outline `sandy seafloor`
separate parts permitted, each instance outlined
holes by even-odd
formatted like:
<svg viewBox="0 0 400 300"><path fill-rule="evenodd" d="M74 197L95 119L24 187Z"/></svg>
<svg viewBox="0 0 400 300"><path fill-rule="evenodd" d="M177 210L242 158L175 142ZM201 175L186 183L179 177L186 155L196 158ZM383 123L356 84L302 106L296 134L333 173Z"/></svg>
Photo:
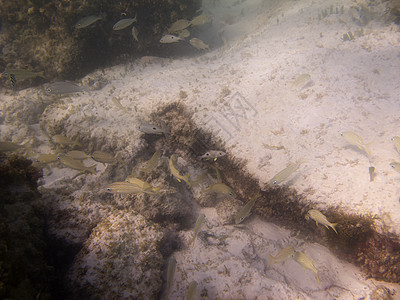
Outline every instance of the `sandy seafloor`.
<svg viewBox="0 0 400 300"><path fill-rule="evenodd" d="M130 157L142 143L138 125L149 120L149 114L161 105L180 100L194 113L193 118L198 126L210 130L224 141L228 152L240 159L247 159L247 170L259 180L261 186L291 161L306 161L295 174L284 183L303 193L321 209L338 205L346 211L376 216L378 230L400 234L400 174L390 167L389 163L400 160L391 138L399 134L400 59L399 55L400 33L398 26L386 23L378 18L361 27L351 16L349 9L357 1L289 1L273 2L249 0L233 5L226 1L205 2L225 43L222 47L199 53L196 57L174 59L147 57L89 75L83 81L102 79L105 83L101 89L63 98L63 105L50 104L42 117L57 120L65 119L64 128L67 135L101 140L110 149L122 150L123 157ZM232 239L224 249L204 245L197 241L194 247L175 253L177 271L170 295L170 299L182 299L190 282L195 279L199 285L197 297L205 287L209 298L282 299L361 299L368 296L378 283L365 277L356 267L341 261L320 245L304 243L290 236L290 232L253 217L245 224L250 230L240 231L220 222L214 208L201 209L206 216L207 231L215 235L230 235ZM267 268L268 255L276 253L289 242L313 259L320 272L321 287L312 273L304 270L292 260ZM45 136L39 134L34 120L28 125L10 122L1 127L2 138L11 138L18 142L33 134L44 143L37 143L36 151L49 152ZM77 172L55 167L51 171L45 171L44 188L54 187ZM339 133L344 131L354 131L370 143L371 156L349 145ZM19 99L50 97L35 88L18 92ZM319 21L318 14L331 6L346 8L343 14L330 14ZM304 87L293 85L293 81L301 74L310 74L313 83ZM2 95L3 111L16 97L9 94ZM117 109L111 98L116 96L129 113ZM342 35L351 30L356 39L343 42ZM376 177L371 183L368 169L371 165L376 168ZM78 210L79 204L59 203L60 209L71 206ZM392 289L400 296L399 286L382 283ZM180 233L189 242L192 231ZM280 150L269 149L267 145L285 147ZM92 175L86 175L88 182L96 181ZM98 177L105 168L98 164ZM86 192L78 190L75 195Z"/></svg>

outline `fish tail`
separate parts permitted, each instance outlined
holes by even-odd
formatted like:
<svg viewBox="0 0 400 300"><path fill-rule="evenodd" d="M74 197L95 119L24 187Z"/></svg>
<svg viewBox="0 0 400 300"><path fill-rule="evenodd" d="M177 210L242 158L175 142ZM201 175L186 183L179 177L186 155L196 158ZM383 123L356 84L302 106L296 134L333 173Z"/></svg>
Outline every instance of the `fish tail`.
<svg viewBox="0 0 400 300"><path fill-rule="evenodd" d="M275 259L270 253L269 258L269 262L267 267L270 267L271 264L275 264L276 262L275 263Z"/></svg>
<svg viewBox="0 0 400 300"><path fill-rule="evenodd" d="M334 230L337 235L338 233L335 228L335 226L338 224L336 223L332 223L330 224L332 229Z"/></svg>
<svg viewBox="0 0 400 300"><path fill-rule="evenodd" d="M76 146L80 147L83 146L79 143L78 139L78 135L74 140L74 141L73 145Z"/></svg>
<svg viewBox="0 0 400 300"><path fill-rule="evenodd" d="M37 73L37 76L44 78L45 78L44 73L44 71L41 71Z"/></svg>
<svg viewBox="0 0 400 300"><path fill-rule="evenodd" d="M187 174L184 176L184 181L189 185L187 186L192 187L192 184L190 180L190 176L191 175Z"/></svg>
<svg viewBox="0 0 400 300"><path fill-rule="evenodd" d="M96 175L96 165L93 165L87 168L88 173L89 172L95 175Z"/></svg>
<svg viewBox="0 0 400 300"><path fill-rule="evenodd" d="M367 145L363 146L363 150L365 151L368 156L371 156L371 152L367 146L365 146Z"/></svg>
<svg viewBox="0 0 400 300"><path fill-rule="evenodd" d="M318 272L316 274L316 278L319 285L320 285L320 280Z"/></svg>

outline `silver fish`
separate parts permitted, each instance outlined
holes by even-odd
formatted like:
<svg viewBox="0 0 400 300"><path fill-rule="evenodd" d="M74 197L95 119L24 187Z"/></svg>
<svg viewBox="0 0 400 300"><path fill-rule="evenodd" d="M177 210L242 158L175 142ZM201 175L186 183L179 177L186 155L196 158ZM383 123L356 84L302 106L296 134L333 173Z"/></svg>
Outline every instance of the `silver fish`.
<svg viewBox="0 0 400 300"><path fill-rule="evenodd" d="M83 90L83 88L79 86L74 83L68 82L55 82L53 83L48 85L47 89L46 87L46 92L52 94L60 94L58 95L64 94L75 93L84 91Z"/></svg>
<svg viewBox="0 0 400 300"><path fill-rule="evenodd" d="M160 39L160 43L173 43L178 42L182 40L183 40L183 39L177 36L168 34L166 35L165 35Z"/></svg>
<svg viewBox="0 0 400 300"><path fill-rule="evenodd" d="M146 166L140 169L140 172L144 172L144 173L148 174L156 167L157 167L160 161L162 154L160 150L157 150L146 164ZM133 176L133 171L132 174Z"/></svg>
<svg viewBox="0 0 400 300"><path fill-rule="evenodd" d="M85 152L77 150L73 150L63 154L67 157L69 157L76 160L83 160L91 157L85 153Z"/></svg>
<svg viewBox="0 0 400 300"><path fill-rule="evenodd" d="M204 214L200 214L198 217L196 222L195 225L193 233L193 237L191 243L194 247L195 240L205 220L205 216Z"/></svg>
<svg viewBox="0 0 400 300"><path fill-rule="evenodd" d="M368 156L372 155L368 147L372 142L368 143L365 143L361 137L357 134L353 132L349 131L345 132L343 132L342 131L341 136L343 136L349 144L356 146L361 150L365 151Z"/></svg>
<svg viewBox="0 0 400 300"><path fill-rule="evenodd" d="M209 46L201 40L197 38L192 38L189 42L192 46L198 50L204 50L209 49Z"/></svg>
<svg viewBox="0 0 400 300"><path fill-rule="evenodd" d="M281 183L286 180L289 176L299 168L301 164L305 163L305 161L299 161L295 163L289 163L287 167L274 176L269 182L270 185L276 185Z"/></svg>
<svg viewBox="0 0 400 300"><path fill-rule="evenodd" d="M138 129L142 132L146 133L147 134L154 134L158 135L165 134L169 132L168 128L164 127L160 127L156 125L143 123L144 124L139 125Z"/></svg>
<svg viewBox="0 0 400 300"><path fill-rule="evenodd" d="M106 192L110 193L121 194L135 194L146 193L152 195L156 195L154 194L156 193L151 190L145 190L141 188L135 184L132 184L128 182L124 181L125 182L114 182L107 186L106 188Z"/></svg>
<svg viewBox="0 0 400 300"><path fill-rule="evenodd" d="M13 75L14 79L18 81L31 78L40 77L45 78L43 72L44 71L38 72L34 72L29 70L21 69L6 69L3 74L4 76L8 77L12 75Z"/></svg>
<svg viewBox="0 0 400 300"><path fill-rule="evenodd" d="M115 156L111 153L100 151L94 151L91 156L92 159L98 162L112 164L116 163L119 159L120 161L120 152Z"/></svg>
<svg viewBox="0 0 400 300"><path fill-rule="evenodd" d="M328 221L326 216L319 211L315 209L312 209L307 212L307 216L316 221L316 225L321 224L325 226L325 227L329 229L329 227L333 229L334 230L336 234L338 234L335 228L335 225L337 225L337 223L332 223Z"/></svg>
<svg viewBox="0 0 400 300"><path fill-rule="evenodd" d="M393 162L389 164L391 165L390 166L398 172L400 172L400 163L398 162Z"/></svg>
<svg viewBox="0 0 400 300"><path fill-rule="evenodd" d="M189 285L187 293L186 300L194 300L195 298L197 287L198 285L196 281L192 281Z"/></svg>
<svg viewBox="0 0 400 300"><path fill-rule="evenodd" d="M251 215L251 210L253 207L256 201L260 196L260 194L258 194L252 198L243 208L239 210L237 214L235 216L235 224L239 224L245 219L249 216Z"/></svg>
<svg viewBox="0 0 400 300"><path fill-rule="evenodd" d="M101 16L91 15L92 16L88 16L84 17L77 22L74 27L77 29L80 29L85 28L91 25L100 20L102 20L102 18Z"/></svg>
<svg viewBox="0 0 400 300"><path fill-rule="evenodd" d="M217 160L217 158L227 155L226 154L226 153L222 151L218 150L209 150L203 155L198 157L201 159L207 159L205 160L212 159L215 161Z"/></svg>
<svg viewBox="0 0 400 300"><path fill-rule="evenodd" d="M176 265L177 264L176 260L173 256L169 258L168 264L167 275L166 290L166 294L168 295L172 286L173 280L175 275Z"/></svg>
<svg viewBox="0 0 400 300"><path fill-rule="evenodd" d="M24 147L25 147L25 144L22 144L22 145L10 142L0 142L0 152L6 152L15 151Z"/></svg>
<svg viewBox="0 0 400 300"><path fill-rule="evenodd" d="M399 154L400 152L400 138L399 136L395 136L392 138L391 139L394 143L396 149Z"/></svg>
<svg viewBox="0 0 400 300"><path fill-rule="evenodd" d="M191 26L198 26L203 25L207 23L211 22L212 18L210 16L204 14L194 17L191 22L190 21Z"/></svg>
<svg viewBox="0 0 400 300"><path fill-rule="evenodd" d="M172 24L168 30L169 33L176 33L181 31L190 26L191 22L185 19L180 19Z"/></svg>
<svg viewBox="0 0 400 300"><path fill-rule="evenodd" d="M77 160L67 157L63 156L59 156L58 159L66 166L72 169L78 170L81 171L87 171L95 175L96 175L96 165L91 165L93 166L86 167L81 161Z"/></svg>
<svg viewBox="0 0 400 300"><path fill-rule="evenodd" d="M294 260L300 264L303 268L303 269L312 271L316 277L319 285L320 285L320 281L318 273L318 271L314 265L313 261L307 256L302 252L299 252L295 251L294 254Z"/></svg>
<svg viewBox="0 0 400 300"><path fill-rule="evenodd" d="M134 26L132 26L132 35L136 42L137 41L138 43L139 39L138 41L138 35L139 33L136 27Z"/></svg>
<svg viewBox="0 0 400 300"><path fill-rule="evenodd" d="M279 253L274 257L271 255L269 255L270 260L269 261L268 266L270 266L272 264L283 262L287 260L288 258L293 257L294 253L294 248L290 246L288 246L279 251Z"/></svg>
<svg viewBox="0 0 400 300"><path fill-rule="evenodd" d="M202 191L202 193L207 193L205 194L214 193L221 195L226 196L236 197L236 195L234 191L228 186L222 183L215 183L210 186Z"/></svg>
<svg viewBox="0 0 400 300"><path fill-rule="evenodd" d="M114 24L113 29L115 31L121 30L126 28L135 22L136 22L136 15L135 18L127 18L119 20L118 22Z"/></svg>
<svg viewBox="0 0 400 300"><path fill-rule="evenodd" d="M51 139L54 143L59 144L65 146L83 146L78 142L78 138L76 136L75 140L73 140L65 136L61 135L54 135Z"/></svg>

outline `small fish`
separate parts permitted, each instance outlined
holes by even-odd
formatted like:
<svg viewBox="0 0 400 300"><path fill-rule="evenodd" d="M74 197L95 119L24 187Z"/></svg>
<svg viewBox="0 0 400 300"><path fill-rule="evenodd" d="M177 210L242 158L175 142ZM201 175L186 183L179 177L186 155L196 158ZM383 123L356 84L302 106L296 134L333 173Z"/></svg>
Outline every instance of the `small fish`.
<svg viewBox="0 0 400 300"><path fill-rule="evenodd" d="M251 211L256 201L260 196L260 194L258 194L252 198L243 208L241 208L235 216L235 224L239 224L249 216L251 215Z"/></svg>
<svg viewBox="0 0 400 300"><path fill-rule="evenodd" d="M296 77L296 78L292 83L291 87L297 87L302 89L311 84L312 83L311 76L308 74L302 74Z"/></svg>
<svg viewBox="0 0 400 300"><path fill-rule="evenodd" d="M155 193L151 191L143 189L134 184L129 183L129 182L124 181L122 182L114 182L107 186L106 188L106 192L110 193L121 194L135 194L146 193L152 195L156 194Z"/></svg>
<svg viewBox="0 0 400 300"><path fill-rule="evenodd" d="M182 40L183 40L183 39L177 36L168 34L166 35L165 35L160 39L160 43L173 43L178 42Z"/></svg>
<svg viewBox="0 0 400 300"><path fill-rule="evenodd" d="M175 258L172 256L171 256L168 262L167 274L166 289L166 295L168 296L169 293L172 286L175 274L176 266L177 263Z"/></svg>
<svg viewBox="0 0 400 300"><path fill-rule="evenodd" d="M131 32L133 37L136 42L139 42L138 37L139 32L138 31L136 27L134 26L132 26L132 30Z"/></svg>
<svg viewBox="0 0 400 300"><path fill-rule="evenodd" d="M92 16L88 16L84 17L77 22L74 27L77 29L80 29L85 28L91 25L100 20L102 20L102 17L100 16L94 15L90 15Z"/></svg>
<svg viewBox="0 0 400 300"><path fill-rule="evenodd" d="M176 33L181 31L185 29L190 26L191 22L185 19L180 19L172 24L168 30L169 33Z"/></svg>
<svg viewBox="0 0 400 300"><path fill-rule="evenodd" d="M375 173L375 167L372 166L370 167L369 168L370 182L372 182L376 174Z"/></svg>
<svg viewBox="0 0 400 300"><path fill-rule="evenodd" d="M217 160L217 158L227 155L226 154L226 153L222 151L218 150L209 150L203 155L198 157L201 159L207 159L205 160L212 159L215 161Z"/></svg>
<svg viewBox="0 0 400 300"><path fill-rule="evenodd" d="M34 160L37 162L45 164L52 163L58 161L57 155L55 154L39 154L39 156Z"/></svg>
<svg viewBox="0 0 400 300"><path fill-rule="evenodd" d="M111 153L100 151L94 151L91 156L92 159L98 162L110 164L114 164L119 161L120 161L120 152L115 156Z"/></svg>
<svg viewBox="0 0 400 300"><path fill-rule="evenodd" d="M47 88L46 87L46 92L50 94L59 94L59 95L63 94L67 94L80 92L84 91L82 87L79 86L74 83L70 82L56 82L49 84Z"/></svg>
<svg viewBox="0 0 400 300"><path fill-rule="evenodd" d="M122 105L117 97L113 97L112 100L113 102L116 106L118 108L126 113L129 113L128 109L126 107L122 106Z"/></svg>
<svg viewBox="0 0 400 300"><path fill-rule="evenodd" d="M187 38L191 35L190 34L189 30L185 29L181 31L178 33L178 36L183 39L186 38Z"/></svg>
<svg viewBox="0 0 400 300"><path fill-rule="evenodd" d="M194 17L190 23L191 26L200 26L205 24L211 22L211 19L212 20L210 16L202 14L203 15L196 16L195 19Z"/></svg>
<svg viewBox="0 0 400 300"><path fill-rule="evenodd" d="M318 222L319 223L323 225L327 228L329 229L329 227L333 229L334 230L336 234L338 234L335 228L335 225L337 225L337 223L330 223L327 219L325 215L324 215L319 211L315 209L312 209L307 212L307 216L316 221L316 225L318 226Z"/></svg>
<svg viewBox="0 0 400 300"><path fill-rule="evenodd" d="M282 170L277 174L269 181L269 185L276 185L281 183L284 181L293 173L299 168L301 164L306 163L305 161L299 161L295 163L289 163L286 168Z"/></svg>
<svg viewBox="0 0 400 300"><path fill-rule="evenodd" d="M146 133L147 134L154 134L159 135L164 134L168 134L169 132L168 128L164 127L160 127L152 124L148 124L142 123L144 124L139 125L138 129L142 132Z"/></svg>
<svg viewBox="0 0 400 300"><path fill-rule="evenodd" d="M71 140L71 139L62 135L54 135L51 139L54 143L59 144L65 146L77 146L81 147L82 145L79 143L77 137L75 140Z"/></svg>
<svg viewBox="0 0 400 300"><path fill-rule="evenodd" d="M400 152L400 138L399 136L395 136L392 138L391 139L394 143L396 149L399 154Z"/></svg>
<svg viewBox="0 0 400 300"><path fill-rule="evenodd" d="M189 185L187 186L191 187L190 176L189 174L184 175L184 176L180 174L180 173L175 166L175 164L177 160L176 156L174 154L172 155L171 156L169 162L169 166L171 173L178 181L179 182L184 181Z"/></svg>
<svg viewBox="0 0 400 300"><path fill-rule="evenodd" d="M271 255L269 255L270 260L269 261L268 266L272 265L270 264L280 263L285 261L289 258L293 257L294 253L294 248L290 246L287 246L279 251L279 253L274 257Z"/></svg>
<svg viewBox="0 0 400 300"><path fill-rule="evenodd" d="M189 42L192 46L198 50L204 50L209 49L209 46L206 44L201 40L197 38L191 38Z"/></svg>
<svg viewBox="0 0 400 300"><path fill-rule="evenodd" d="M196 281L192 281L189 285L187 293L186 300L194 300L195 298L197 287L198 285Z"/></svg>
<svg viewBox="0 0 400 300"><path fill-rule="evenodd" d="M398 162L393 162L389 164L391 165L390 166L398 172L400 172L400 163Z"/></svg>
<svg viewBox="0 0 400 300"><path fill-rule="evenodd" d="M195 225L193 232L193 237L191 243L194 247L195 240L205 220L205 216L204 214L200 214L197 219Z"/></svg>
<svg viewBox="0 0 400 300"><path fill-rule="evenodd" d="M15 88L17 81L14 74L9 74L9 80L12 87L13 88Z"/></svg>
<svg viewBox="0 0 400 300"><path fill-rule="evenodd" d="M213 184L201 192L204 193L214 193L226 196L236 197L236 195L234 191L228 186L222 183L217 183Z"/></svg>
<svg viewBox="0 0 400 300"><path fill-rule="evenodd" d="M136 16L133 18L127 18L119 20L118 22L114 24L113 29L114 31L118 31L126 28L132 24L137 21Z"/></svg>
<svg viewBox="0 0 400 300"><path fill-rule="evenodd" d="M0 152L10 152L18 150L24 148L29 141L23 144L18 144L11 142L0 142Z"/></svg>
<svg viewBox="0 0 400 300"><path fill-rule="evenodd" d="M156 167L157 167L161 158L161 152L159 149L158 152L157 150L146 164L146 166L140 169L140 171L145 173L148 174Z"/></svg>
<svg viewBox="0 0 400 300"><path fill-rule="evenodd" d="M77 160L82 160L86 159L91 157L83 151L73 150L64 154L64 156Z"/></svg>
<svg viewBox="0 0 400 300"><path fill-rule="evenodd" d="M366 147L372 143L372 142L367 144L365 143L364 142L362 138L357 134L353 132L348 131L346 132L342 132L341 135L342 136L345 138L348 143L357 147L361 150L365 151L368 156L372 155L371 154L371 153L368 147Z"/></svg>
<svg viewBox="0 0 400 300"><path fill-rule="evenodd" d="M160 188L156 188L154 187L150 184L146 182L139 179L139 178L132 176L134 175L129 175L126 179L125 181L135 185L139 187L141 189L147 192L154 193L155 193L159 195L161 194L159 192Z"/></svg>
<svg viewBox="0 0 400 300"><path fill-rule="evenodd" d="M45 78L43 72L43 71L38 72L34 72L29 70L21 69L6 69L3 74L4 76L9 77L10 75L14 75L13 76L16 81L19 81L32 78L40 77Z"/></svg>
<svg viewBox="0 0 400 300"><path fill-rule="evenodd" d="M303 269L312 271L316 277L319 285L320 285L320 281L318 273L318 271L314 265L313 261L307 256L302 252L299 252L295 251L294 254L294 260L300 264L303 268Z"/></svg>
<svg viewBox="0 0 400 300"><path fill-rule="evenodd" d="M93 166L86 167L81 161L73 159L69 157L63 156L58 156L58 158L61 162L61 163L70 168L73 169L81 171L86 171L96 175L96 165L91 165Z"/></svg>

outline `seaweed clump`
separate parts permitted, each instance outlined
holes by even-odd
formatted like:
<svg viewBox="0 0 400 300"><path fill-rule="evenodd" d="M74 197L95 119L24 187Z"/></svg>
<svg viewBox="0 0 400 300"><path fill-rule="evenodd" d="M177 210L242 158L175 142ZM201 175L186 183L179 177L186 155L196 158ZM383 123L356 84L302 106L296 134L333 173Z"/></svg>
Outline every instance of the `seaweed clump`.
<svg viewBox="0 0 400 300"><path fill-rule="evenodd" d="M43 214L36 201L41 197L37 191L37 179L41 177L41 172L32 166L30 161L18 156L0 157L0 192L2 196L0 200L0 298L25 299L33 299L40 294L40 299L50 299L49 274L45 259L44 224Z"/></svg>
<svg viewBox="0 0 400 300"><path fill-rule="evenodd" d="M316 227L315 223L306 219L306 213L316 205L308 200L306 196L289 187L281 186L276 187L266 186L262 189L256 179L246 171L245 161L240 161L228 153L227 156L213 163L221 173L223 181L230 185L239 195L238 199L244 203L259 192L261 196L252 209L268 222L272 221L293 231L293 234L309 241L320 243L330 248L339 256L359 266L369 276L377 279L395 283L400 283L400 244L397 237L389 234L384 235L377 232L373 225L373 218L367 215L363 216L345 213L338 207L329 209L323 212L329 220L333 220L338 223L337 228L338 234L332 231L328 231L322 226ZM209 133L197 128L191 118L191 113L180 103L172 103L154 113L152 117L156 120L164 122L171 128L168 147L169 152L177 152L189 159L195 165L205 167L204 163L197 158L203 151L211 149L222 149L223 145Z"/></svg>

